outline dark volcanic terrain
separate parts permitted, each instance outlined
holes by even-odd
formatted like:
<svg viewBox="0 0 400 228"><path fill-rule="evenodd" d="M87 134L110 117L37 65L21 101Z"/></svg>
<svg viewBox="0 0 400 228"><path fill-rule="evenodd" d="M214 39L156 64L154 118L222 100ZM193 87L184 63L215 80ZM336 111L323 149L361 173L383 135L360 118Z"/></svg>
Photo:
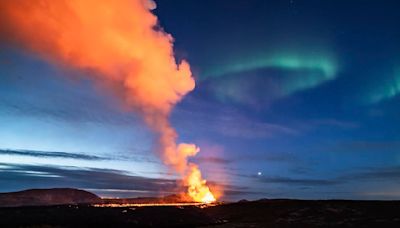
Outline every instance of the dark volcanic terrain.
<svg viewBox="0 0 400 228"><path fill-rule="evenodd" d="M0 207L0 227L400 227L400 201L349 201L335 200L317 201L295 200L260 200L258 201L245 201L234 203L228 203L202 208L194 206L176 207L169 206L147 207L95 207L90 204L79 204L73 203L66 205L11 207ZM85 195L92 199L92 195ZM128 201L133 202L134 198ZM148 200L153 198L145 198Z"/></svg>

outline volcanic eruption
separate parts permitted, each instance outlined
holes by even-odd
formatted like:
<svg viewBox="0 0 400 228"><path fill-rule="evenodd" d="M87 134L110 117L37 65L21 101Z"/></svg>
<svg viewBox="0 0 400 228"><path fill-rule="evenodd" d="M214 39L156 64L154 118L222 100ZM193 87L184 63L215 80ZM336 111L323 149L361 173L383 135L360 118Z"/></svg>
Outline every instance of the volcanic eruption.
<svg viewBox="0 0 400 228"><path fill-rule="evenodd" d="M144 121L158 136L159 154L164 163L179 174L188 188L188 194L194 201L207 203L215 201L214 197L203 178L197 165L188 162L188 157L195 156L200 150L195 144L177 143L178 136L176 131L171 125L169 118L172 109L186 94L194 89L195 83L188 63L184 60L177 63L173 51L173 38L159 26L157 17L151 12L155 7L155 3L150 0L118 0L114 1L100 0L29 0L0 1L0 27L2 39L27 49L38 54L45 59L58 65L76 68L91 72L86 74L105 87L113 89L115 94L133 109L142 116Z"/></svg>

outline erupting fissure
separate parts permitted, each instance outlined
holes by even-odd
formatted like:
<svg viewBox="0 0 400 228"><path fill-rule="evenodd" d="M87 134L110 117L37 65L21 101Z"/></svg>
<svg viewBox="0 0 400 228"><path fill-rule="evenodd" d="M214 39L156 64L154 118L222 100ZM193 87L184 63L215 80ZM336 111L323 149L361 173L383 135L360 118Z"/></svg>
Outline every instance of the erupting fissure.
<svg viewBox="0 0 400 228"><path fill-rule="evenodd" d="M215 201L214 197L203 178L197 165L188 162L188 157L195 156L200 150L193 144L177 144L178 135L169 122L169 117L172 109L186 94L194 89L195 82L192 76L189 64L184 60L177 64L173 51L173 38L159 27L157 17L151 12L155 7L155 3L150 0L117 0L113 1L103 0L13 0L11 1L0 1L0 25L1 39L22 46L54 63L92 71L89 75L99 83L108 85L107 88L115 88L117 94L140 114L151 129L155 131L159 137L159 150L163 162L180 174L188 188L188 194L194 201L207 203Z"/></svg>
<svg viewBox="0 0 400 228"><path fill-rule="evenodd" d="M214 196L211 192L204 179L202 178L201 173L196 164L190 164L189 174L188 175L185 182L188 184L188 192L189 196L197 202L210 203L215 202L216 200Z"/></svg>

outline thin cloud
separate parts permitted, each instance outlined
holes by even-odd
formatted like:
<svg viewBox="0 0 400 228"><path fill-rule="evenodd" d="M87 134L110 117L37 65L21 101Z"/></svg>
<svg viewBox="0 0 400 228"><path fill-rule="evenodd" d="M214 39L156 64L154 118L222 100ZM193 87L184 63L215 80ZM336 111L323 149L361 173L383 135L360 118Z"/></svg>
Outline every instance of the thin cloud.
<svg viewBox="0 0 400 228"><path fill-rule="evenodd" d="M361 170L357 172L343 176L342 179L358 180L367 181L388 181L400 183L400 166L394 166L390 167L380 167L364 168Z"/></svg>
<svg viewBox="0 0 400 228"><path fill-rule="evenodd" d="M211 157L196 157L191 160L195 161L197 163L206 163L223 164L229 164L233 162L233 160L217 157L213 157L209 156Z"/></svg>
<svg viewBox="0 0 400 228"><path fill-rule="evenodd" d="M172 193L185 192L186 190L181 187L179 179L153 178L135 175L131 173L119 170L111 169L85 168L67 166L63 167L55 166L44 166L21 164L12 164L0 163L0 192L7 192L21 190L31 188L46 188L63 187L85 189L93 192L101 196L120 197L155 196L167 195ZM247 195L261 194L263 193L253 191L248 187L219 184L209 180L210 185L221 186L224 191L224 198L234 198L242 194Z"/></svg>
<svg viewBox="0 0 400 228"><path fill-rule="evenodd" d="M177 189L178 185L176 180L157 178L151 178L133 175L119 170L107 169L68 167L44 166L8 164L0 163L0 186L2 186L1 191L11 191L20 189L44 187L69 187L87 189L114 189L131 190L151 192L160 192Z"/></svg>
<svg viewBox="0 0 400 228"><path fill-rule="evenodd" d="M16 150L4 149L0 149L0 155L6 155L27 156L33 157L50 158L64 158L68 159L89 160L108 160L111 158L101 157L99 156L76 153L65 152L47 151L24 150Z"/></svg>
<svg viewBox="0 0 400 228"><path fill-rule="evenodd" d="M326 118L328 119L319 119L313 120L309 123L313 125L322 126L335 127L343 129L355 129L359 127L359 124L355 122L350 121L346 121L330 118Z"/></svg>
<svg viewBox="0 0 400 228"><path fill-rule="evenodd" d="M177 111L173 122L183 131L186 129L196 129L197 132L212 133L232 138L250 139L267 138L276 137L274 136L283 135L294 136L300 133L296 129L277 123L271 123L259 120L254 118L250 118L236 110L227 108L222 109L218 105L207 103L207 104L200 100L189 96L190 109L182 109L182 108ZM201 110L210 110L210 112L205 112ZM190 119L185 117L190 116Z"/></svg>
<svg viewBox="0 0 400 228"><path fill-rule="evenodd" d="M400 141L364 141L361 140L357 141L353 141L341 142L333 146L333 151L338 152L380 152L385 151L398 152L400 149Z"/></svg>
<svg viewBox="0 0 400 228"><path fill-rule="evenodd" d="M342 182L338 180L320 179L308 179L298 178L282 177L279 176L275 177L256 177L260 182L267 183L281 184L290 185L311 186L328 186L335 185L343 183Z"/></svg>

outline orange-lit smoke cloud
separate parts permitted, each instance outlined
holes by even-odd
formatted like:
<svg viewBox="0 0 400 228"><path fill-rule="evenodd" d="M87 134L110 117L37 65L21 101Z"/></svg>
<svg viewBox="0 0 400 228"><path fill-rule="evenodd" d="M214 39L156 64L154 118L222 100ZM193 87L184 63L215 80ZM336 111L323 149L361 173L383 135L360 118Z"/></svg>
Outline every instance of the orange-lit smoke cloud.
<svg viewBox="0 0 400 228"><path fill-rule="evenodd" d="M122 95L126 103L133 107L143 116L146 123L159 135L161 156L164 162L183 175L191 170L187 161L187 157L195 155L199 150L194 144L176 144L177 134L170 124L169 117L172 108L189 92L195 88L195 82L191 74L190 66L186 61L176 62L173 51L173 38L159 27L157 17L149 11L155 7L155 3L149 0L2 0L0 4L0 24L1 36L18 44L40 55L50 61L96 72L92 77L102 82L110 82L123 89L117 93Z"/></svg>

